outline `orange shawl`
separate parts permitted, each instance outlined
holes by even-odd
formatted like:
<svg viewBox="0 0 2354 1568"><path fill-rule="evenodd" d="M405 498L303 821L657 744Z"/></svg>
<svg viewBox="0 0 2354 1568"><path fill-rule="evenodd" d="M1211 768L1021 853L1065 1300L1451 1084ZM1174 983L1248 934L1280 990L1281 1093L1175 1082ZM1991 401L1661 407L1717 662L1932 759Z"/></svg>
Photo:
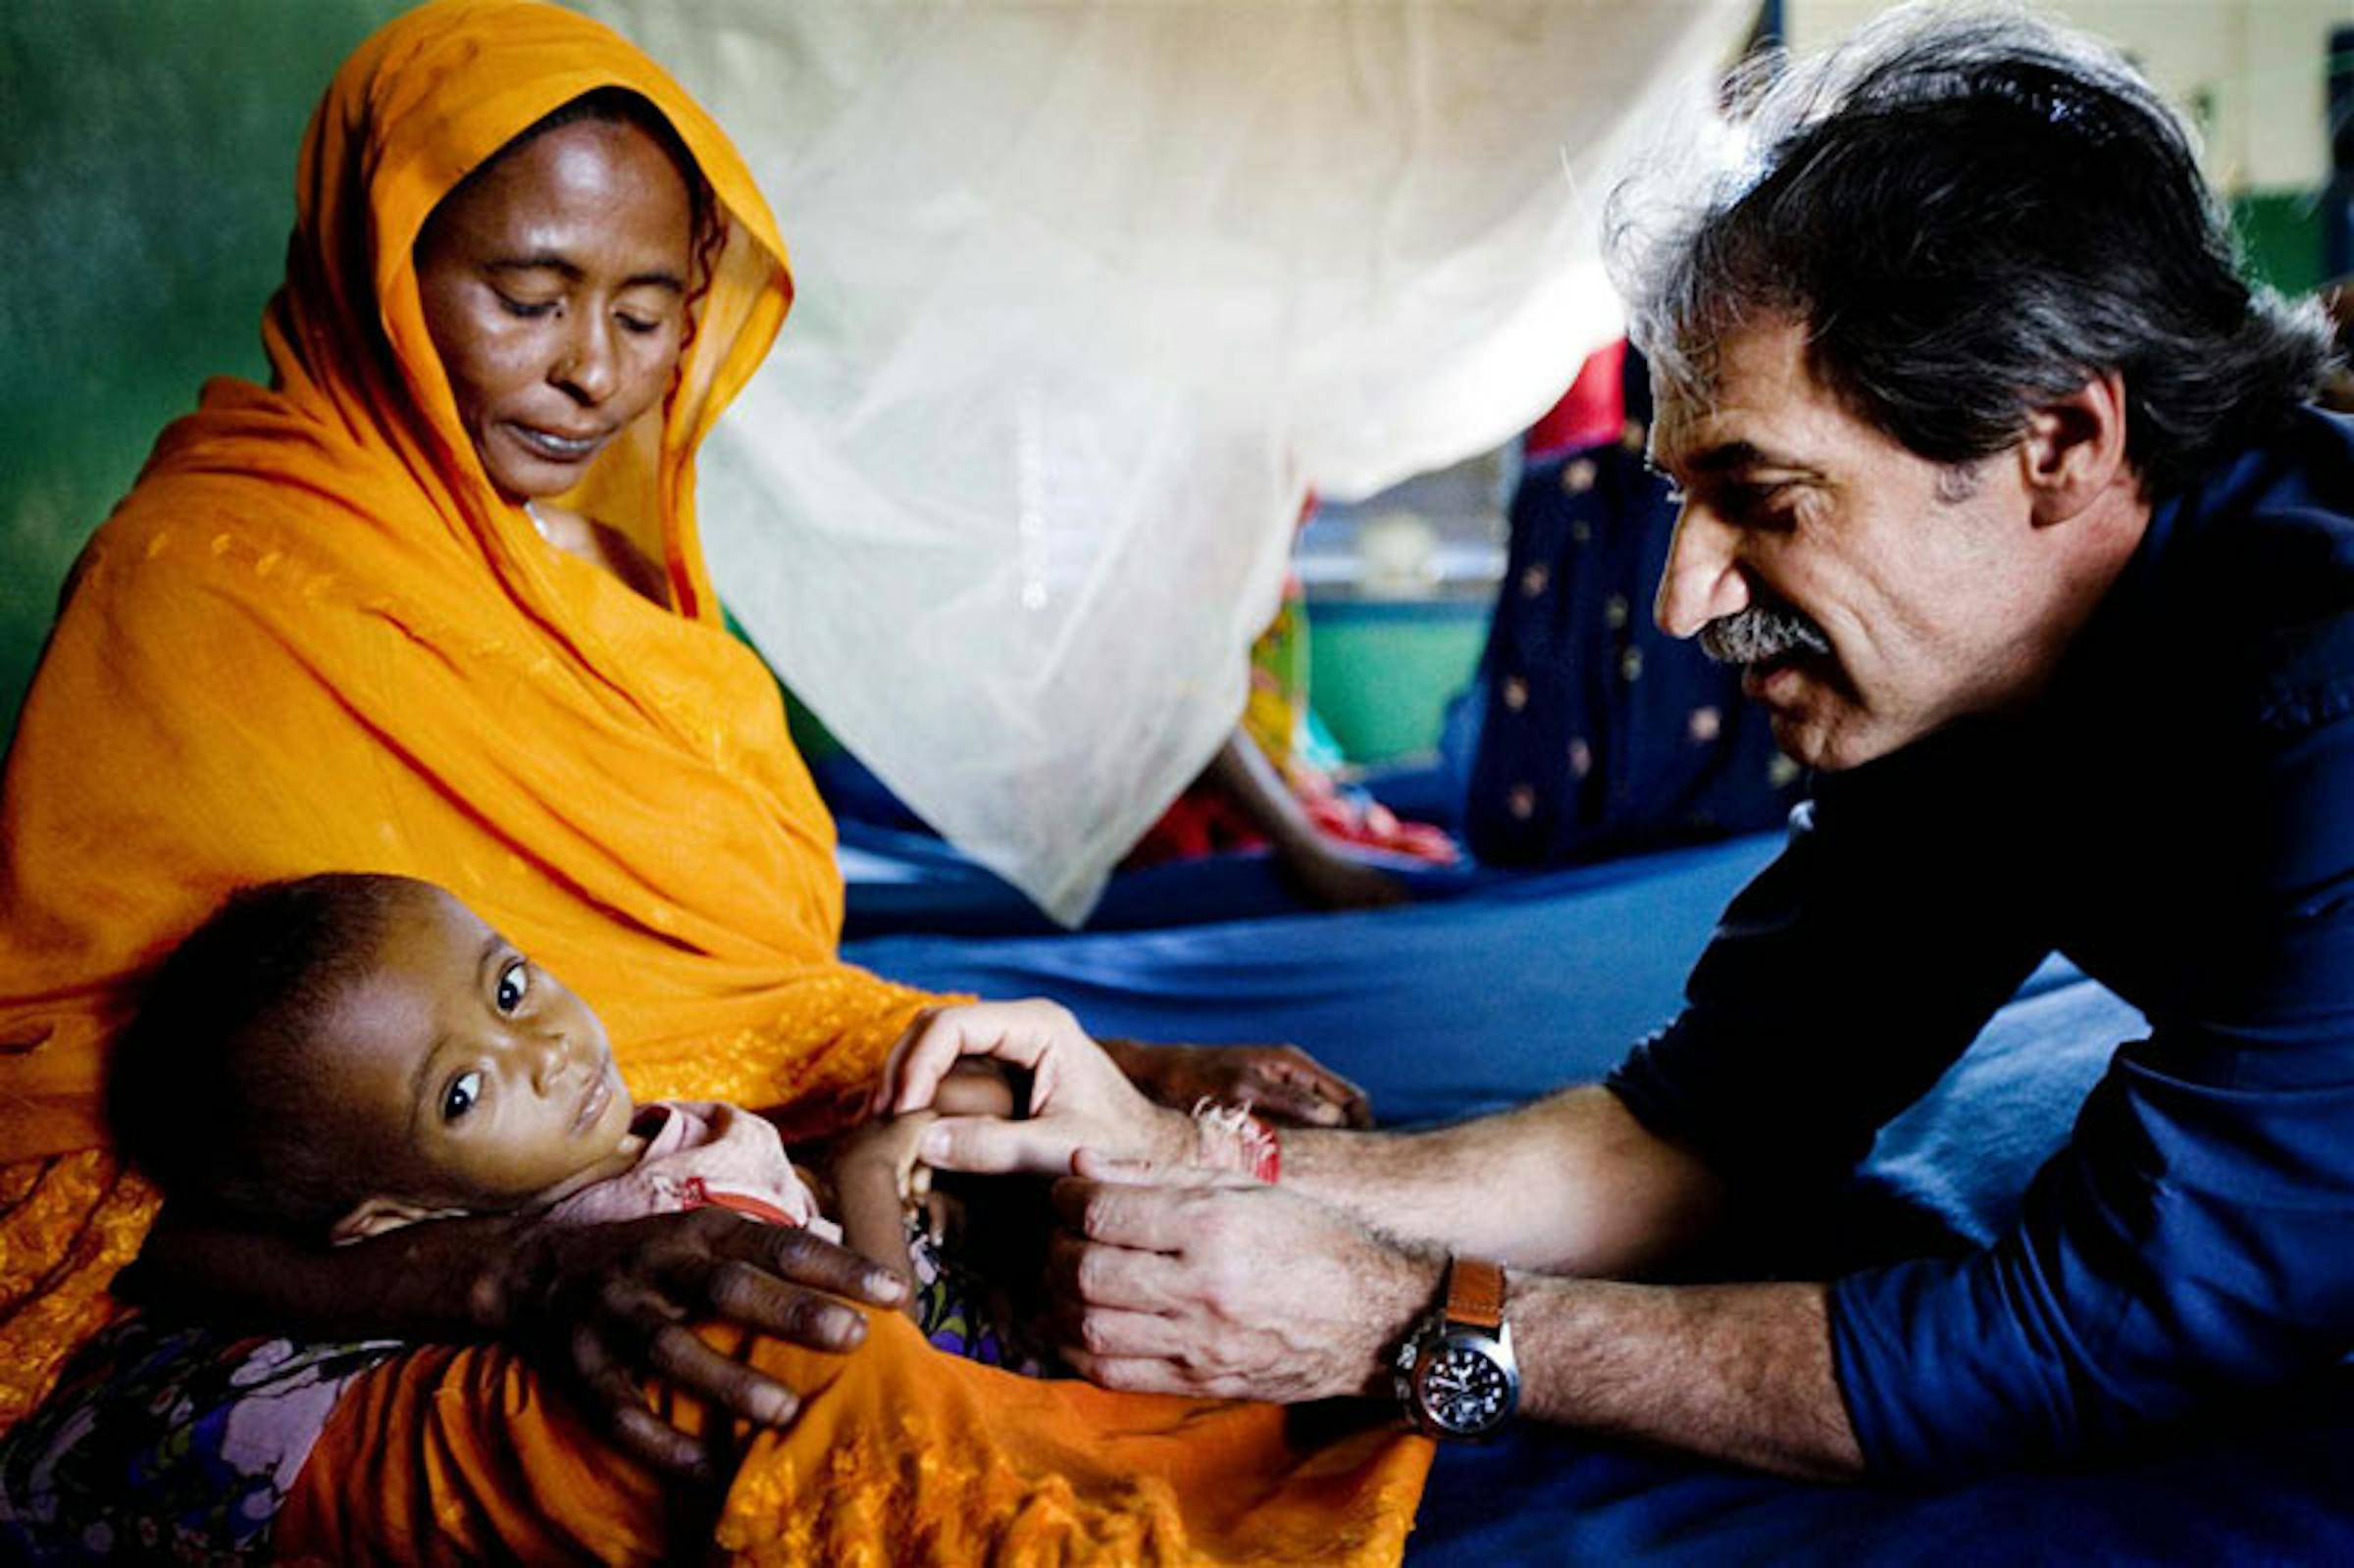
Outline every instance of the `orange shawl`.
<svg viewBox="0 0 2354 1568"><path fill-rule="evenodd" d="M114 1313L104 1286L144 1237L154 1198L106 1154L96 1109L107 1048L137 977L236 885L326 869L398 872L441 883L581 990L602 1013L635 1094L798 1104L820 1123L929 998L841 964L832 827L792 745L773 679L724 629L695 532L693 454L766 352L793 297L785 250L763 199L727 137L661 70L604 26L536 0L439 0L386 25L343 66L305 135L286 280L264 320L272 387L220 379L161 438L137 485L85 549L23 716L0 801L0 1430L40 1397L64 1357ZM728 229L672 394L610 449L570 502L630 533L665 569L670 607L649 603L598 569L549 549L491 486L464 433L423 318L410 251L426 217L466 173L552 108L609 83L640 92L677 127L724 208Z"/></svg>

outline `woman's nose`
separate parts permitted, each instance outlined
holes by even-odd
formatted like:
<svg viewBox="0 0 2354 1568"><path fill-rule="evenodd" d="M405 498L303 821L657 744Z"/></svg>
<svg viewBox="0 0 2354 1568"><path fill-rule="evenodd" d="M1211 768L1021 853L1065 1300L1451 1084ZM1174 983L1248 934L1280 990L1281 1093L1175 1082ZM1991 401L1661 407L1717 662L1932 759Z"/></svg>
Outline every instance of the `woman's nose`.
<svg viewBox="0 0 2354 1568"><path fill-rule="evenodd" d="M585 404L593 405L601 402L613 392L618 379L617 353L610 325L588 312L581 312L553 370L553 379Z"/></svg>
<svg viewBox="0 0 2354 1568"><path fill-rule="evenodd" d="M1655 603L1655 622L1663 632L1678 638L1692 637L1710 622L1747 608L1751 597L1748 583L1736 562L1737 531L1704 506L1688 500L1679 513Z"/></svg>

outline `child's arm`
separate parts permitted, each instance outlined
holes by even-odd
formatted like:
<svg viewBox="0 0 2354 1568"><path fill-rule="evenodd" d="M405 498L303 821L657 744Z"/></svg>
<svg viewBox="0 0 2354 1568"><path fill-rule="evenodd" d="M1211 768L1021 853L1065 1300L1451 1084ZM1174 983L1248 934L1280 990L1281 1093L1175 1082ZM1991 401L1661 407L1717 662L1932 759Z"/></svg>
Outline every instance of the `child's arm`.
<svg viewBox="0 0 2354 1568"><path fill-rule="evenodd" d="M913 1272L907 1244L909 1213L923 1197L929 1174L916 1154L923 1133L941 1115L1011 1115L1016 1097L1001 1073L987 1063L960 1064L943 1081L933 1108L868 1123L844 1136L836 1146L831 1172L838 1220L848 1248L899 1274L913 1286ZM917 1304L911 1289L905 1309L914 1313Z"/></svg>
<svg viewBox="0 0 2354 1568"><path fill-rule="evenodd" d="M845 1246L913 1284L913 1271L907 1244L909 1209L918 1143L933 1115L920 1112L895 1121L870 1123L844 1137L837 1145L829 1171ZM912 1288L904 1305L912 1312L915 1304Z"/></svg>

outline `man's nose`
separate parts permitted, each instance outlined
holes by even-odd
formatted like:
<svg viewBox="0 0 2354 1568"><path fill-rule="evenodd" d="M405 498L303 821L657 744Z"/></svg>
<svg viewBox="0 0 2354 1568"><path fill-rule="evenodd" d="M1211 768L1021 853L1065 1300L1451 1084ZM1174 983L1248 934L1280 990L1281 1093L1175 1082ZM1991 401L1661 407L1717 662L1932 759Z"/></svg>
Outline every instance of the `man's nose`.
<svg viewBox="0 0 2354 1568"><path fill-rule="evenodd" d="M1655 622L1663 632L1678 638L1689 638L1713 621L1748 608L1752 597L1747 581L1736 563L1738 532L1705 506L1687 500L1679 513L1654 607Z"/></svg>

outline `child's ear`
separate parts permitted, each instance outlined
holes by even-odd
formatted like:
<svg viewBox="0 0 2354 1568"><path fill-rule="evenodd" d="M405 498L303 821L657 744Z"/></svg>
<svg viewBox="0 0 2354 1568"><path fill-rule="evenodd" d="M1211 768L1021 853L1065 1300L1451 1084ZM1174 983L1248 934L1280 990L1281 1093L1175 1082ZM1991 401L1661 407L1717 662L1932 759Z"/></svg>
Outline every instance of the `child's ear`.
<svg viewBox="0 0 2354 1568"><path fill-rule="evenodd" d="M381 1195L365 1198L335 1223L330 1233L331 1243L340 1245L364 1239L424 1220L453 1216L461 1211L431 1208L414 1202Z"/></svg>

